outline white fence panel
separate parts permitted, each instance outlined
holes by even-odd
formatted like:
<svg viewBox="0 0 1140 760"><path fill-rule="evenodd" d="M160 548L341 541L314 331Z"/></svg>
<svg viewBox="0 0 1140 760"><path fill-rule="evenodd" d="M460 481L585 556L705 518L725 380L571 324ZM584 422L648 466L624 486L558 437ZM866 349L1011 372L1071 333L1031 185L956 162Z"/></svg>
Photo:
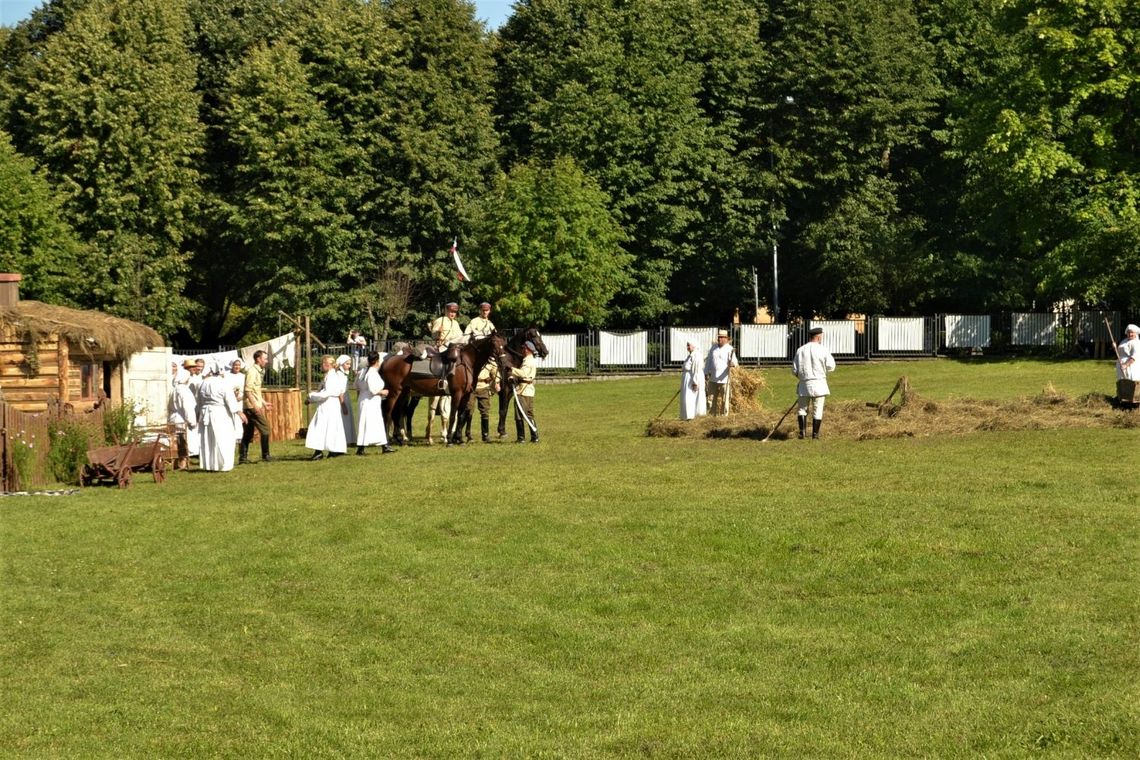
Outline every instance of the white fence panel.
<svg viewBox="0 0 1140 760"><path fill-rule="evenodd" d="M1047 313L1013 313L1011 317L1011 344L1022 346L1050 346L1055 345L1059 326L1059 315Z"/></svg>
<svg viewBox="0 0 1140 760"><path fill-rule="evenodd" d="M690 342L696 347L697 353L704 356L716 342L717 328L713 327L677 327L668 329L669 337L669 362L683 362L688 356L686 344Z"/></svg>
<svg viewBox="0 0 1140 760"><path fill-rule="evenodd" d="M577 336L573 334L565 335L555 335L543 334L543 340L548 350L548 356L544 359L534 358L538 368L557 369L573 369L577 367Z"/></svg>
<svg viewBox="0 0 1140 760"><path fill-rule="evenodd" d="M922 351L924 347L924 333L925 321L922 317L914 318L902 318L881 317L877 318L877 351Z"/></svg>
<svg viewBox="0 0 1140 760"><path fill-rule="evenodd" d="M599 335L600 365L648 365L648 334L645 330L627 334L618 334L600 330Z"/></svg>
<svg viewBox="0 0 1140 760"><path fill-rule="evenodd" d="M855 322L848 320L812 320L809 324L809 328L822 327L824 331L823 338L823 344L832 354L855 354Z"/></svg>
<svg viewBox="0 0 1140 760"><path fill-rule="evenodd" d="M788 358L788 339L789 333L787 324L771 324L767 325L745 324L740 326L740 339L739 356L746 358Z"/></svg>
<svg viewBox="0 0 1140 760"><path fill-rule="evenodd" d="M991 320L989 315L945 315L944 319L945 327L945 348L983 348L990 346L991 328Z"/></svg>

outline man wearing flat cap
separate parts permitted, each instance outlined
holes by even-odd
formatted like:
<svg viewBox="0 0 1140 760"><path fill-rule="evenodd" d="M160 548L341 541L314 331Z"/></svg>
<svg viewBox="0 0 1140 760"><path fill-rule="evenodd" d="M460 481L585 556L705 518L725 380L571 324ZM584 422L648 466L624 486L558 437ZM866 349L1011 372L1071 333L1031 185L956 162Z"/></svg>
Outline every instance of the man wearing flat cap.
<svg viewBox="0 0 1140 760"><path fill-rule="evenodd" d="M708 380L707 385L711 392L710 406L710 413L715 416L724 416L730 411L730 369L739 365L733 347L729 340L729 334L727 330L722 329L718 331L717 344L708 353L705 365L705 373Z"/></svg>
<svg viewBox="0 0 1140 760"><path fill-rule="evenodd" d="M489 318L492 310L492 305L488 302L484 302L479 305L479 315L471 319L464 331L464 335L476 338L489 336L495 330L495 326Z"/></svg>
<svg viewBox="0 0 1140 760"><path fill-rule="evenodd" d="M826 375L837 367L831 352L823 344L823 328L813 326L808 332L809 340L797 350L792 362L792 372L800 379L797 387L799 438L803 440L806 436L806 424L809 400L813 408L812 439L819 439L823 417L825 397L830 393Z"/></svg>
<svg viewBox="0 0 1140 760"><path fill-rule="evenodd" d="M532 341L527 341L523 348L523 359L520 367L510 369L509 381L517 386L515 394L515 420L517 437L516 443L524 443L526 430L529 426L531 443L539 443L539 438L534 413L535 382L537 373L537 366L534 359L536 348Z"/></svg>
<svg viewBox="0 0 1140 760"><path fill-rule="evenodd" d="M436 348L438 349L445 363L445 375L450 375L455 362L458 358L458 344L463 340L463 333L458 320L458 303L450 302L444 306L443 314L435 319L429 326L429 332Z"/></svg>

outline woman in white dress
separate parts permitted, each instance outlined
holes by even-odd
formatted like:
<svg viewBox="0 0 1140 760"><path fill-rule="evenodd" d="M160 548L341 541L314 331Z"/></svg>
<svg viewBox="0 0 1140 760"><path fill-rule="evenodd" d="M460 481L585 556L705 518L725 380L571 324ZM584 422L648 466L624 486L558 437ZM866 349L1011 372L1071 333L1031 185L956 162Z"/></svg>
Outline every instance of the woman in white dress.
<svg viewBox="0 0 1140 760"><path fill-rule="evenodd" d="M195 366L193 361L187 359L181 368L177 368L172 377L172 389L168 421L175 429L177 457L174 466L176 470L189 470L189 457L198 455L200 440L198 427L197 400L195 392L190 388L191 375L188 367Z"/></svg>
<svg viewBox="0 0 1140 760"><path fill-rule="evenodd" d="M320 390L311 393L306 403L319 405L309 423L305 441L306 447L314 450L312 460L321 459L326 450L330 457L343 455L346 451L345 430L342 417L345 404L342 400L347 390L346 376L337 370L333 357L327 355L321 357L321 371L325 373Z"/></svg>
<svg viewBox="0 0 1140 760"><path fill-rule="evenodd" d="M1140 325L1130 324L1125 327L1124 338L1118 346L1118 361L1116 367L1117 379L1140 381Z"/></svg>
<svg viewBox="0 0 1140 760"><path fill-rule="evenodd" d="M703 361L702 357L697 354L695 345L689 341L687 346L688 355L682 367L680 395L680 420L689 420L707 414L707 402L705 390L705 379Z"/></svg>
<svg viewBox="0 0 1140 760"><path fill-rule="evenodd" d="M342 399L342 422L345 432L346 446L355 446L357 437L353 416L353 410L351 400L348 394L349 380L352 367L352 358L343 354L336 358L337 370L343 374L345 390Z"/></svg>
<svg viewBox="0 0 1140 760"><path fill-rule="evenodd" d="M232 361L229 367L229 371L224 375L227 381L238 402L238 407L243 409L243 404L245 381L245 376L242 371L243 367L241 358ZM243 430L243 424L236 414L234 420L238 435L239 443Z"/></svg>
<svg viewBox="0 0 1140 760"><path fill-rule="evenodd" d="M363 455L366 446L380 445L384 454L393 453L394 449L388 444L383 413L383 400L389 394L379 371L380 355L374 352L367 356L367 366L358 376L356 385L358 393L359 419L357 434L357 455Z"/></svg>
<svg viewBox="0 0 1140 760"><path fill-rule="evenodd" d="M241 405L236 399L220 365L212 363L205 372L206 376L199 390L199 425L201 432L199 460L201 469L212 471L228 471L233 469L238 432L245 420Z"/></svg>

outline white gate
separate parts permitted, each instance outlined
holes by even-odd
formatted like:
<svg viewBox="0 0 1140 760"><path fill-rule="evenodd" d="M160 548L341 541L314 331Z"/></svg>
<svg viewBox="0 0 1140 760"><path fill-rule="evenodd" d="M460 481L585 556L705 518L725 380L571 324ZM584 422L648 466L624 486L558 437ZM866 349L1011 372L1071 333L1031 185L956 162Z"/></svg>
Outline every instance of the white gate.
<svg viewBox="0 0 1140 760"><path fill-rule="evenodd" d="M133 354L124 365L123 376L123 398L145 406L144 414L146 426L161 425L167 423L169 398L172 382L171 368L172 350L168 347L159 347L146 350ZM143 419L136 419L141 423Z"/></svg>

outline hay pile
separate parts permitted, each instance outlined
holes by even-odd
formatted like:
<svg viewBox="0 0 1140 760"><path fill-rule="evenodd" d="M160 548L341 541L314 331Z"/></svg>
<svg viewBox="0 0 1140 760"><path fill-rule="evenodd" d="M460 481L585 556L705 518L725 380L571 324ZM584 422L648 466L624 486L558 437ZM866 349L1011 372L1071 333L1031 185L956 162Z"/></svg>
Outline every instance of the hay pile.
<svg viewBox="0 0 1140 760"><path fill-rule="evenodd" d="M762 407L756 399L758 393L767 390L768 384L764 375L760 370L754 370L735 367L730 370L729 378L731 411L735 413L756 413L761 411Z"/></svg>
<svg viewBox="0 0 1140 760"><path fill-rule="evenodd" d="M1140 413L1115 409L1112 398L1103 394L1091 393L1072 398L1048 385L1039 395L1006 401L963 399L936 402L923 398L903 378L885 402L843 402L827 404L823 432L824 437L863 441L889 438L963 435L978 431L1005 431L1111 427L1140 428ZM657 437L736 438L764 439L785 411L768 409L734 414L724 417L705 417L686 422L675 420L655 420L647 426L647 435ZM795 438L797 429L794 411L772 437L772 441Z"/></svg>

